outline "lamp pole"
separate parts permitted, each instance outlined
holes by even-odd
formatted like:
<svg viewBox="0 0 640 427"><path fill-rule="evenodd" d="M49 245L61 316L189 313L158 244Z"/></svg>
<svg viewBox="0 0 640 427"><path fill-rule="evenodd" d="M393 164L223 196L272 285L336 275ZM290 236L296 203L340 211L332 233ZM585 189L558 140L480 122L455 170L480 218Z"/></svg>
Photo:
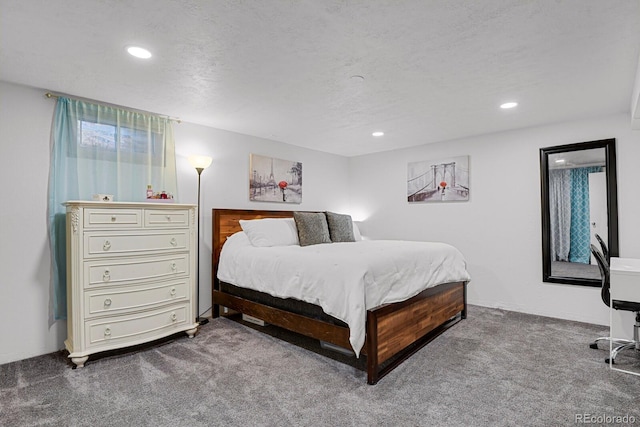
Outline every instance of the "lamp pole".
<svg viewBox="0 0 640 427"><path fill-rule="evenodd" d="M206 324L210 321L206 318L201 318L199 310L199 291L200 275L199 264L200 242L201 223L200 218L201 217L200 210L200 203L201 195L200 197L201 181L201 174L204 169L203 167L195 167L198 174L198 186L197 199L198 221L197 248L196 268L197 272L196 281L196 322L202 325Z"/></svg>
<svg viewBox="0 0 640 427"><path fill-rule="evenodd" d="M201 318L200 315L199 299L200 275L199 263L200 249L200 233L201 231L200 222L201 213L200 215L201 195L201 174L203 170L210 166L212 159L211 157L203 156L190 156L188 159L192 166L196 169L198 176L197 206L198 218L197 248L196 259L196 306L195 321L201 325L207 324L210 321L206 318Z"/></svg>

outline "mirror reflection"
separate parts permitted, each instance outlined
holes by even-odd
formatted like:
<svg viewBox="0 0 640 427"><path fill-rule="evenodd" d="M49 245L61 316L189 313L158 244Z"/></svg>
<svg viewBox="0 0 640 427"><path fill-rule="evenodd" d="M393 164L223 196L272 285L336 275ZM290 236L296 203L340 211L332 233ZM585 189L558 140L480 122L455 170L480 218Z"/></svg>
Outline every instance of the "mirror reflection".
<svg viewBox="0 0 640 427"><path fill-rule="evenodd" d="M549 200L551 235L551 276L587 278L599 280L601 276L596 261L590 251L590 244L601 245L596 239L596 235L600 236L605 246L608 239L606 181L606 160L604 148L558 153L549 156Z"/></svg>
<svg viewBox="0 0 640 427"><path fill-rule="evenodd" d="M543 210L543 281L596 286L601 286L601 272L590 250L592 244L604 252L608 252L613 256L617 256L617 203L615 175L615 140L611 139L541 149L542 206Z"/></svg>

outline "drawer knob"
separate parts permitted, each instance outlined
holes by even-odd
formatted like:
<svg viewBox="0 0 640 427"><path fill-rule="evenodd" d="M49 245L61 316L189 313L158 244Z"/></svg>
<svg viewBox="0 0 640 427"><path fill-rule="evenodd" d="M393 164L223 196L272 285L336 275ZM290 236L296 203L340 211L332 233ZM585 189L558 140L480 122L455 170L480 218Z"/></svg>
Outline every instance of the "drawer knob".
<svg viewBox="0 0 640 427"><path fill-rule="evenodd" d="M177 242L176 238L172 238L170 241L170 244L175 247L176 245L177 247Z"/></svg>
<svg viewBox="0 0 640 427"><path fill-rule="evenodd" d="M110 337L111 335L111 331L109 327L106 327L104 331L105 338L106 337Z"/></svg>
<svg viewBox="0 0 640 427"><path fill-rule="evenodd" d="M171 216L170 215L166 215L166 218L168 222L171 222Z"/></svg>
<svg viewBox="0 0 640 427"><path fill-rule="evenodd" d="M171 296L175 296L176 294L176 288L174 287L172 287L170 291Z"/></svg>
<svg viewBox="0 0 640 427"><path fill-rule="evenodd" d="M174 323L177 319L177 317L176 313L172 313L171 316L172 323L173 321Z"/></svg>
<svg viewBox="0 0 640 427"><path fill-rule="evenodd" d="M108 251L110 249L111 245L110 241L106 240L103 245L103 249L104 251Z"/></svg>
<svg viewBox="0 0 640 427"><path fill-rule="evenodd" d="M108 298L104 301L104 306L106 307L110 307L112 303L112 300Z"/></svg>
<svg viewBox="0 0 640 427"><path fill-rule="evenodd" d="M175 262L172 262L171 264L171 268L174 272L175 270L176 272L177 266Z"/></svg>
<svg viewBox="0 0 640 427"><path fill-rule="evenodd" d="M103 281L106 281L104 282L110 281L110 272L108 269L104 271L103 276Z"/></svg>
<svg viewBox="0 0 640 427"><path fill-rule="evenodd" d="M118 219L117 218L114 214L112 217L111 215L111 221L114 222Z"/></svg>

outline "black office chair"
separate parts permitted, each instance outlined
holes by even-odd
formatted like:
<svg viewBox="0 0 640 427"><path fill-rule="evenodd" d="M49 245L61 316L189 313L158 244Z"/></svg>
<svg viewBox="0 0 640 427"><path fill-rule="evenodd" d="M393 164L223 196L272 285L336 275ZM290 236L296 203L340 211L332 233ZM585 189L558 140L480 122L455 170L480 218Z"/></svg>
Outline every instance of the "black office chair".
<svg viewBox="0 0 640 427"><path fill-rule="evenodd" d="M599 243L601 247L602 254L607 263L607 265L610 261L610 257L608 249L602 238L596 233L595 236L596 239Z"/></svg>
<svg viewBox="0 0 640 427"><path fill-rule="evenodd" d="M610 308L610 275L609 264L603 254L595 245L590 244L591 252L596 260L601 273L601 297L604 303Z"/></svg>
<svg viewBox="0 0 640 427"><path fill-rule="evenodd" d="M611 351L610 358L605 359L606 363L615 363L615 359L619 352L628 349L634 349L640 352L640 342L639 338L640 322L640 303L613 300L613 309L619 310L632 311L636 314L633 337L633 340L619 339L608 337L600 337L590 344L590 348L598 349L598 342L604 341L613 343L614 349ZM601 298L606 305L610 308L612 302L610 298L610 273L609 264L605 259L604 255L592 244L591 251L595 258L601 272L602 282Z"/></svg>

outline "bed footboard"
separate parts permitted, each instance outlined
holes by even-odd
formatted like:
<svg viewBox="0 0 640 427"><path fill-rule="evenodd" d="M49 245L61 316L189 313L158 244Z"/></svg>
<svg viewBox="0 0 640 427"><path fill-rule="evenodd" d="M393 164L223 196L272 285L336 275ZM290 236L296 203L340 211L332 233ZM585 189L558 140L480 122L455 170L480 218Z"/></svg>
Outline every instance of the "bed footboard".
<svg viewBox="0 0 640 427"><path fill-rule="evenodd" d="M421 348L454 324L466 316L466 283L460 282L447 284L428 289L415 297L403 302L384 305L367 311L367 338L366 342L367 350L367 375L369 384L375 384L381 378Z"/></svg>

